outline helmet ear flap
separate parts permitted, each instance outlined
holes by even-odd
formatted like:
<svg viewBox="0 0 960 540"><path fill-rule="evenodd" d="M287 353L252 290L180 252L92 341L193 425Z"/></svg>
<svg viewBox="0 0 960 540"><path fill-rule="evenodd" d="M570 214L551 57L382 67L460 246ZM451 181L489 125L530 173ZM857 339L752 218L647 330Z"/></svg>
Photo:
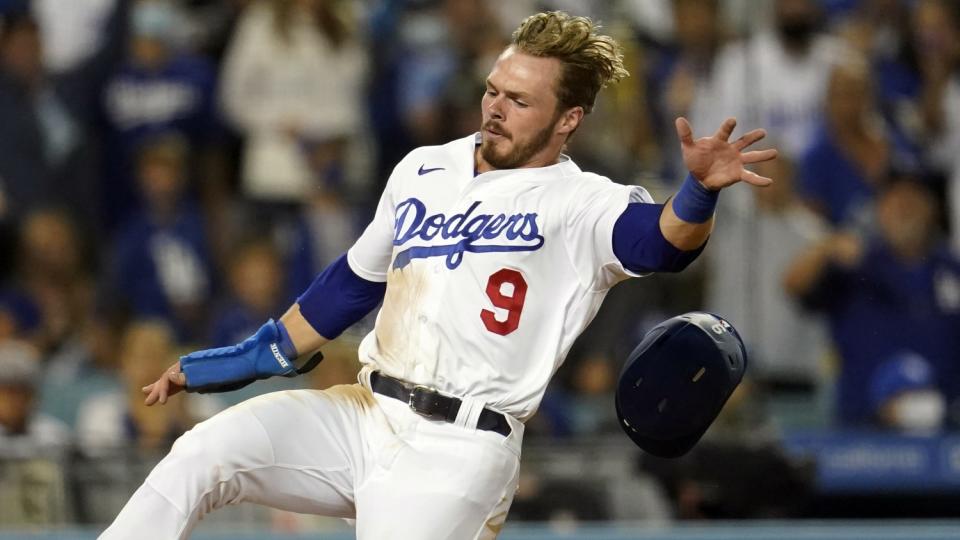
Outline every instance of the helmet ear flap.
<svg viewBox="0 0 960 540"><path fill-rule="evenodd" d="M616 391L615 406L621 427L636 444L649 453L662 457L675 457L685 454L703 435L743 377L746 367L745 348L739 335L729 322L713 314L701 312L690 312L667 320L648 332L630 355L621 372Z"/></svg>

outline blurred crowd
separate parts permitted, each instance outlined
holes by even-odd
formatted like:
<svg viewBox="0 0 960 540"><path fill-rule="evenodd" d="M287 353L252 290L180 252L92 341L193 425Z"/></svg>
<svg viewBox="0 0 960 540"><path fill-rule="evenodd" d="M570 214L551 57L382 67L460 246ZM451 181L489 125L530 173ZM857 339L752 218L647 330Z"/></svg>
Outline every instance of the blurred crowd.
<svg viewBox="0 0 960 540"><path fill-rule="evenodd" d="M141 389L184 351L235 343L284 310L323 267L348 248L365 225L393 165L413 147L449 141L477 130L485 75L523 17L542 9L562 9L596 18L623 45L630 78L605 92L567 152L585 169L649 188L661 203L685 176L672 121L682 114L704 135L733 115L744 128L763 127L782 158L757 168L777 181L769 190L737 186L721 195L717 227L704 256L684 274L655 276L619 284L562 369L530 427L531 438L591 437L617 432L611 394L621 362L651 324L686 310L707 309L724 315L746 336L751 373L716 428L719 437L766 440L784 423L763 405L779 392L827 396L823 426L932 433L960 426L960 180L960 3L938 0L0 0L0 454L27 456L54 445L92 457L118 449L162 452L193 423L257 392L351 381L356 371L355 342L370 325L369 319L340 339L314 379L261 382L235 394L181 398L159 409L141 407Z"/></svg>

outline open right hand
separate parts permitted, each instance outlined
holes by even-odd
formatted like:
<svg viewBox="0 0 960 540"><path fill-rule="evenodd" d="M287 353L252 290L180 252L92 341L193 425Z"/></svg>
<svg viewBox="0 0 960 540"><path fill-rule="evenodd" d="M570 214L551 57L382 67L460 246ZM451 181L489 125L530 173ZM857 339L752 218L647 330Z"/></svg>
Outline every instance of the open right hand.
<svg viewBox="0 0 960 540"><path fill-rule="evenodd" d="M776 159L778 153L776 149L744 151L749 147L766 136L766 130L756 129L748 132L733 142L728 141L737 123L735 118L728 118L721 125L715 134L709 137L694 138L693 129L685 118L679 116L674 124L681 143L682 154L685 165L692 175L707 189L716 191L741 181L761 187L769 185L773 182L771 178L763 177L745 168L746 165L768 161Z"/></svg>
<svg viewBox="0 0 960 540"><path fill-rule="evenodd" d="M160 376L157 381L141 389L147 396L145 400L145 405L150 406L158 402L165 405L168 397L180 392L186 388L186 376L181 372L180 363L178 360Z"/></svg>

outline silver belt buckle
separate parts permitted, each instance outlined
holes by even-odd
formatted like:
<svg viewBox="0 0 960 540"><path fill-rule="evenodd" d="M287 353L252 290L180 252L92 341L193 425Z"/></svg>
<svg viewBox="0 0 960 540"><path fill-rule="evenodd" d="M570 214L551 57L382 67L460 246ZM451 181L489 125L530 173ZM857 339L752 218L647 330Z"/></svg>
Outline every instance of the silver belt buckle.
<svg viewBox="0 0 960 540"><path fill-rule="evenodd" d="M409 408L416 413L422 416L431 417L430 413L419 410L414 403L414 398L418 390L422 392L427 392L435 394L439 394L439 392L436 388L424 385L415 385L409 394L408 403Z"/></svg>

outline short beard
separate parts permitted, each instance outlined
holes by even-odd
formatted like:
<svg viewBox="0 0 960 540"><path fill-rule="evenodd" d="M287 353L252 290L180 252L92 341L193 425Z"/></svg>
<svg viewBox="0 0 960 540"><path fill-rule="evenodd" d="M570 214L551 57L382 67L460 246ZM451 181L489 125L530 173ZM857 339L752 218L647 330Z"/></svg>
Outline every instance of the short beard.
<svg viewBox="0 0 960 540"><path fill-rule="evenodd" d="M546 147L549 142L559 115L555 115L549 124L538 132L526 144L517 144L507 155L500 155L496 153L491 142L486 140L481 143L480 151L483 159L495 169L514 169L526 164L532 157Z"/></svg>

